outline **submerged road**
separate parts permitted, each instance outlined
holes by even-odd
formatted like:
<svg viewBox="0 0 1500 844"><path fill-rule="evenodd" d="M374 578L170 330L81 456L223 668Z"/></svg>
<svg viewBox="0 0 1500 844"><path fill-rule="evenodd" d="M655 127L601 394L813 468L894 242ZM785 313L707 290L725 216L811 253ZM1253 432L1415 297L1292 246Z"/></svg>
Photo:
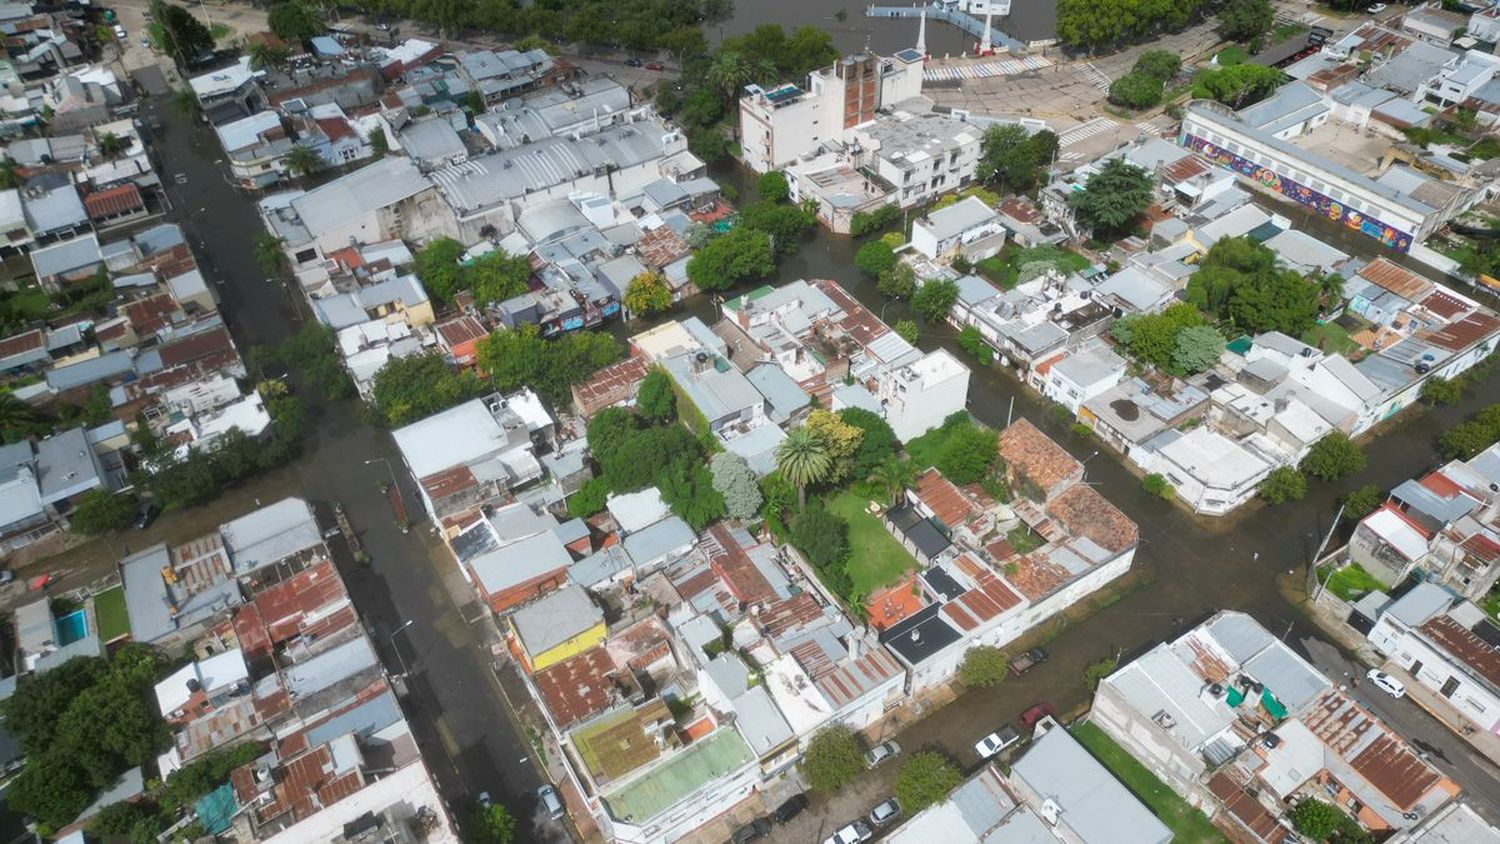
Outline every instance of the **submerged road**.
<svg viewBox="0 0 1500 844"><path fill-rule="evenodd" d="M1367 482L1385 489L1436 464L1435 436L1486 403L1485 390L1472 390L1458 406L1408 413L1367 446L1369 469L1339 484L1313 483L1304 502L1270 510L1253 504L1234 517L1205 520L1142 492L1137 478L1105 454L1088 462L1089 480L1140 525L1141 543L1134 568L1143 585L1055 638L1049 663L995 690L963 694L938 717L921 720L901 734L905 746L942 745L968 761L972 741L1042 698L1062 710L1084 702L1083 667L1101 657L1137 654L1222 608L1243 609L1305 654L1316 635L1311 625L1277 590L1277 577L1301 576L1344 491ZM496 686L482 626L466 624L443 581L457 576L445 554L434 554L424 525L404 535L393 524L379 485L386 468L365 462L382 457L400 466L390 436L363 423L356 402L326 403L310 399L308 443L295 467L307 497L325 506L342 501L373 563L344 573L392 673L410 669L408 712L444 794L463 815L464 799L484 790L522 816L521 841L565 840L564 830L540 820L533 794L540 781L527 757L531 749L507 716ZM164 100L152 99L145 114L165 127L154 140L177 219L189 231L209 277L218 282L223 308L241 348L279 342L300 327L306 310L289 289L266 280L254 262L252 245L261 228L253 199L227 183L218 145L207 128L170 114ZM1037 424L1082 460L1097 448L1093 441L1075 436L1000 367L976 370L971 379L971 411L988 425L1003 426L1010 408ZM778 284L799 278L836 278L877 313L885 304L873 284L854 268L852 241L819 232L780 267ZM1440 751L1433 755L1489 818L1500 821L1500 782L1487 762L1458 770L1442 761L1467 755L1464 743L1420 712L1406 733ZM948 347L962 358L951 331L941 326L923 336L921 345ZM801 840L814 832L795 825L777 830L782 840ZM739 173L716 173L748 197L753 192ZM685 310L711 318L713 305L700 300ZM848 800L881 798L858 783ZM889 321L909 316L897 304L884 314ZM409 479L403 478L409 501L415 500Z"/></svg>
<svg viewBox="0 0 1500 844"><path fill-rule="evenodd" d="M404 535L396 526L380 483L389 477L386 465L367 461L385 459L399 471L401 464L390 435L363 422L357 401L329 403L302 393L308 412L306 443L294 466L305 497L317 504L324 519L334 503L342 503L372 563L368 566L344 565L343 576L390 674L407 672L404 705L427 762L458 821L463 822L475 795L484 790L519 816L518 841L570 841L566 831L539 811L534 791L543 783L528 758L533 750L508 717L494 676L484 624L467 624L445 585L445 579L459 578L455 564L422 523ZM296 332L309 316L293 290L267 280L253 258L254 239L263 231L254 200L228 183L217 140L206 127L173 114L164 98L151 98L143 111L145 122L158 121L162 128L152 139L174 209L172 216L187 232L217 293L242 355L253 344L275 344ZM407 502L419 500L408 479L402 479Z"/></svg>

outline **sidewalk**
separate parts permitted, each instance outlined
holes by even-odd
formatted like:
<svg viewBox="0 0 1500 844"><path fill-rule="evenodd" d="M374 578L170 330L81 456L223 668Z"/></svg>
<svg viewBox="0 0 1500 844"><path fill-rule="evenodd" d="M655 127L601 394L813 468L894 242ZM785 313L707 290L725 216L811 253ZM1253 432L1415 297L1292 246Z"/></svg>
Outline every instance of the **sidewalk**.
<svg viewBox="0 0 1500 844"><path fill-rule="evenodd" d="M1426 711L1474 749L1496 764L1500 766L1500 737L1486 731L1481 727L1470 722L1440 695L1425 686L1393 662L1380 666L1386 672L1405 684L1407 698Z"/></svg>

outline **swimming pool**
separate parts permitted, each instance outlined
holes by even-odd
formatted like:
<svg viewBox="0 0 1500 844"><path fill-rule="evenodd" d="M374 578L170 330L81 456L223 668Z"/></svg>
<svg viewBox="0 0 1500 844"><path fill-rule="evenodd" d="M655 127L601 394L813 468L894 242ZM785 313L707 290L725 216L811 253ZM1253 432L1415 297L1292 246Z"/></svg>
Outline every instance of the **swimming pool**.
<svg viewBox="0 0 1500 844"><path fill-rule="evenodd" d="M80 609L56 619L56 626L59 646L64 646L80 640L86 637L88 633L88 628L85 610Z"/></svg>

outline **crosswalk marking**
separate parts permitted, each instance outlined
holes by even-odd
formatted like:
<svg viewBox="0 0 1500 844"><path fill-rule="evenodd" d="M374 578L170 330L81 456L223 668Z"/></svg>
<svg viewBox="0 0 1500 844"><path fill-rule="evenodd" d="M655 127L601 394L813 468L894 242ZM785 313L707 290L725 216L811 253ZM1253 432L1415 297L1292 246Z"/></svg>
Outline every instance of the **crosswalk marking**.
<svg viewBox="0 0 1500 844"><path fill-rule="evenodd" d="M1065 147L1074 145L1099 134L1115 130L1117 124L1108 118L1098 117L1059 135L1059 147Z"/></svg>
<svg viewBox="0 0 1500 844"><path fill-rule="evenodd" d="M1089 80L1095 87L1104 92L1108 91L1112 82L1108 76L1101 71L1090 62L1085 62L1083 66L1085 73Z"/></svg>
<svg viewBox="0 0 1500 844"><path fill-rule="evenodd" d="M1027 56L1019 59L1010 59L979 64L965 64L927 68L924 72L924 80L930 82L985 78L1013 75L1050 66L1052 62L1043 56Z"/></svg>

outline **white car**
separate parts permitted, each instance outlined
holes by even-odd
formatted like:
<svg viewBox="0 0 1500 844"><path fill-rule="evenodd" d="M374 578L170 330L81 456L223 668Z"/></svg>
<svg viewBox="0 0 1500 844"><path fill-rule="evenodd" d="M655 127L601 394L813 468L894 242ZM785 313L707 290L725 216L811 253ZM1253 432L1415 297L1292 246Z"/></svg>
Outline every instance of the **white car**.
<svg viewBox="0 0 1500 844"><path fill-rule="evenodd" d="M1009 724L999 730L986 736L974 745L974 749L981 760L986 760L998 754L1005 749L1019 741L1020 735Z"/></svg>
<svg viewBox="0 0 1500 844"><path fill-rule="evenodd" d="M886 741L872 748L866 753L865 758L868 767L873 768L900 753L900 747L895 741Z"/></svg>
<svg viewBox="0 0 1500 844"><path fill-rule="evenodd" d="M116 24L113 28L113 32L118 39L122 41L127 41L127 31L122 25Z"/></svg>
<svg viewBox="0 0 1500 844"><path fill-rule="evenodd" d="M823 842L823 844L860 844L870 839L873 833L869 826L862 820L858 820L837 831Z"/></svg>
<svg viewBox="0 0 1500 844"><path fill-rule="evenodd" d="M1386 3L1375 3L1367 7L1367 12L1373 15L1382 13L1388 8Z"/></svg>
<svg viewBox="0 0 1500 844"><path fill-rule="evenodd" d="M1377 669L1371 669L1366 676L1374 685L1394 698L1398 699L1404 697L1406 693L1404 685L1401 681L1384 672Z"/></svg>

